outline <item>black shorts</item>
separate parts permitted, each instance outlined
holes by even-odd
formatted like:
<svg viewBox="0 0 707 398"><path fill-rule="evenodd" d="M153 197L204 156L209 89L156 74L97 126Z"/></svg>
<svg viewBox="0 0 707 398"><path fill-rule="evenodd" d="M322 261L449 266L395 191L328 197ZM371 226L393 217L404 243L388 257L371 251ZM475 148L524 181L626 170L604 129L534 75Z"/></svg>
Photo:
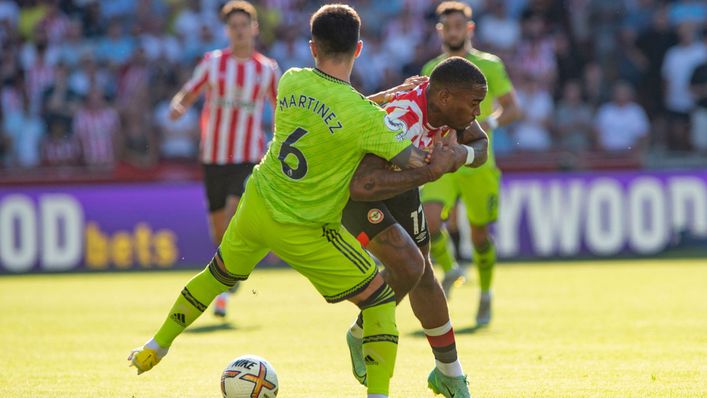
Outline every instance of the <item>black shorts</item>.
<svg viewBox="0 0 707 398"><path fill-rule="evenodd" d="M363 202L349 201L343 212L342 223L347 229L364 247L381 232L393 224L399 223L420 248L429 242L429 235L427 225L419 195L419 190L416 188L384 201L370 202Z"/></svg>
<svg viewBox="0 0 707 398"><path fill-rule="evenodd" d="M251 173L255 163L242 163L238 164L227 164L223 165L207 164L203 164L204 176L204 181L209 208L209 212L217 211L225 208L227 196L242 196L245 189L245 184L247 179Z"/></svg>

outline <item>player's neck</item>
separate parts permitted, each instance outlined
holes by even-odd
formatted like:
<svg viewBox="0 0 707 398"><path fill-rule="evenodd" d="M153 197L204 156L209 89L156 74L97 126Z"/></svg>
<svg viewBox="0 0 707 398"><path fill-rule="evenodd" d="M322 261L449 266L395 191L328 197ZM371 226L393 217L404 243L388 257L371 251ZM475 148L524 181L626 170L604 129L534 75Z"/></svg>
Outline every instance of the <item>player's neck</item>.
<svg viewBox="0 0 707 398"><path fill-rule="evenodd" d="M339 62L331 60L317 60L315 63L317 69L324 73L333 77L340 80L350 83L350 77L352 70L353 66L353 62Z"/></svg>
<svg viewBox="0 0 707 398"><path fill-rule="evenodd" d="M250 45L248 46L240 46L236 47L232 46L230 47L231 53L232 56L236 58L242 59L246 59L251 57L254 51L254 46Z"/></svg>
<svg viewBox="0 0 707 398"><path fill-rule="evenodd" d="M433 100L429 94L429 85L426 90L427 106L427 122L431 127L437 128L443 125L443 116L439 108L435 104Z"/></svg>
<svg viewBox="0 0 707 398"><path fill-rule="evenodd" d="M471 43L467 42L461 49L454 51L453 51L448 48L444 49L448 57L457 56L461 57L465 57L468 54L473 50Z"/></svg>

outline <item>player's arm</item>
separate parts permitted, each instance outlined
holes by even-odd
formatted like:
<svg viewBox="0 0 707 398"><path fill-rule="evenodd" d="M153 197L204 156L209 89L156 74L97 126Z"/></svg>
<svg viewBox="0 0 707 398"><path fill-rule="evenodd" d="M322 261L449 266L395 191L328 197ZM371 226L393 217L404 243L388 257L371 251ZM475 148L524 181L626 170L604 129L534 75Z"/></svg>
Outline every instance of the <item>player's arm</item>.
<svg viewBox="0 0 707 398"><path fill-rule="evenodd" d="M170 106L169 116L171 120L175 120L181 117L194 102L196 101L203 90L207 86L208 78L208 54L196 67L191 78L184 85L176 95L171 99Z"/></svg>
<svg viewBox="0 0 707 398"><path fill-rule="evenodd" d="M171 120L175 120L181 117L187 110L198 98L201 93L201 89L198 91L189 91L183 88L173 97L170 103L170 111L169 116Z"/></svg>
<svg viewBox="0 0 707 398"><path fill-rule="evenodd" d="M473 168L479 167L488 161L488 137L485 131L481 127L477 121L475 121L463 131L457 131L457 140L462 144L470 147L474 152L474 160L466 166Z"/></svg>
<svg viewBox="0 0 707 398"><path fill-rule="evenodd" d="M378 104L384 104L390 102L394 98L395 94L402 91L406 91L410 90L419 85L430 79L426 76L411 76L406 79L403 83L387 90L382 91L378 93L367 96L367 100L368 99Z"/></svg>
<svg viewBox="0 0 707 398"><path fill-rule="evenodd" d="M273 60L272 69L272 73L270 81L268 84L267 93L267 99L271 104L274 110L277 104L277 89L278 83L282 73L277 62Z"/></svg>
<svg viewBox="0 0 707 398"><path fill-rule="evenodd" d="M351 199L358 201L375 201L388 199L414 188L439 178L445 173L454 171L463 165L467 157L466 149L460 145L445 147L440 144L429 154L411 145L391 160L391 162L404 170L399 171L393 170L388 162L381 158L372 154L365 155L354 175L350 184Z"/></svg>
<svg viewBox="0 0 707 398"><path fill-rule="evenodd" d="M481 125L484 130L495 129L495 128L505 126L514 122L522 118L523 114L514 90L507 93L497 98L499 106L494 112L481 122Z"/></svg>
<svg viewBox="0 0 707 398"><path fill-rule="evenodd" d="M489 88L493 91L488 94L494 96L499 106L494 112L481 122L481 125L485 131L493 130L498 127L506 126L522 118L523 113L514 90L503 63L499 59L488 71L487 79Z"/></svg>

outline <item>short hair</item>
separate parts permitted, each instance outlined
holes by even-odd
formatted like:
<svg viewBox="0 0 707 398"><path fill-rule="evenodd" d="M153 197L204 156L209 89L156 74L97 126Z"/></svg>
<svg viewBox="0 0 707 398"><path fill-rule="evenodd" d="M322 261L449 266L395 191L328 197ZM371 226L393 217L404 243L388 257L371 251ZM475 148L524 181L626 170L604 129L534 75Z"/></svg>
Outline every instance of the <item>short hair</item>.
<svg viewBox="0 0 707 398"><path fill-rule="evenodd" d="M231 15L238 13L242 13L248 16L251 21L257 21L257 12L255 7L250 3L246 1L238 0L232 0L224 4L220 12L220 17L222 22L226 23Z"/></svg>
<svg viewBox="0 0 707 398"><path fill-rule="evenodd" d="M437 6L435 13L439 20L442 16L447 16L454 13L460 13L467 19L471 19L472 15L472 8L467 4L463 2L459 1L445 1Z"/></svg>
<svg viewBox="0 0 707 398"><path fill-rule="evenodd" d="M347 5L341 4L331 4L323 6L313 14L310 20L310 25L312 37L321 55L327 57L334 57L347 54L353 54L359 41L361 21L359 16L353 8Z"/></svg>
<svg viewBox="0 0 707 398"><path fill-rule="evenodd" d="M479 85L487 85L486 79L481 70L471 62L462 57L454 56L443 61L434 68L430 76L430 84L431 88L451 88L470 89L474 86Z"/></svg>

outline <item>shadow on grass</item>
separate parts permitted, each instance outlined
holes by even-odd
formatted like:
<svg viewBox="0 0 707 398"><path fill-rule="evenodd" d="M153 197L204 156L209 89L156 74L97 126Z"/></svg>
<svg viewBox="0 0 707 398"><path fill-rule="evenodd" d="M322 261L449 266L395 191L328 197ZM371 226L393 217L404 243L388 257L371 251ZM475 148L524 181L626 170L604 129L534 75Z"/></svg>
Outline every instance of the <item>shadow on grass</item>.
<svg viewBox="0 0 707 398"><path fill-rule="evenodd" d="M240 329L230 322L220 322L222 323L201 326L197 327L189 328L185 330L185 333L191 333L196 334L213 332L220 331L232 330L236 330Z"/></svg>
<svg viewBox="0 0 707 398"><path fill-rule="evenodd" d="M485 329L485 326L474 325L472 326L454 330L454 333L458 335L461 334L474 334ZM426 336L422 330L418 330L411 333L410 332L410 336L416 337L425 338Z"/></svg>

